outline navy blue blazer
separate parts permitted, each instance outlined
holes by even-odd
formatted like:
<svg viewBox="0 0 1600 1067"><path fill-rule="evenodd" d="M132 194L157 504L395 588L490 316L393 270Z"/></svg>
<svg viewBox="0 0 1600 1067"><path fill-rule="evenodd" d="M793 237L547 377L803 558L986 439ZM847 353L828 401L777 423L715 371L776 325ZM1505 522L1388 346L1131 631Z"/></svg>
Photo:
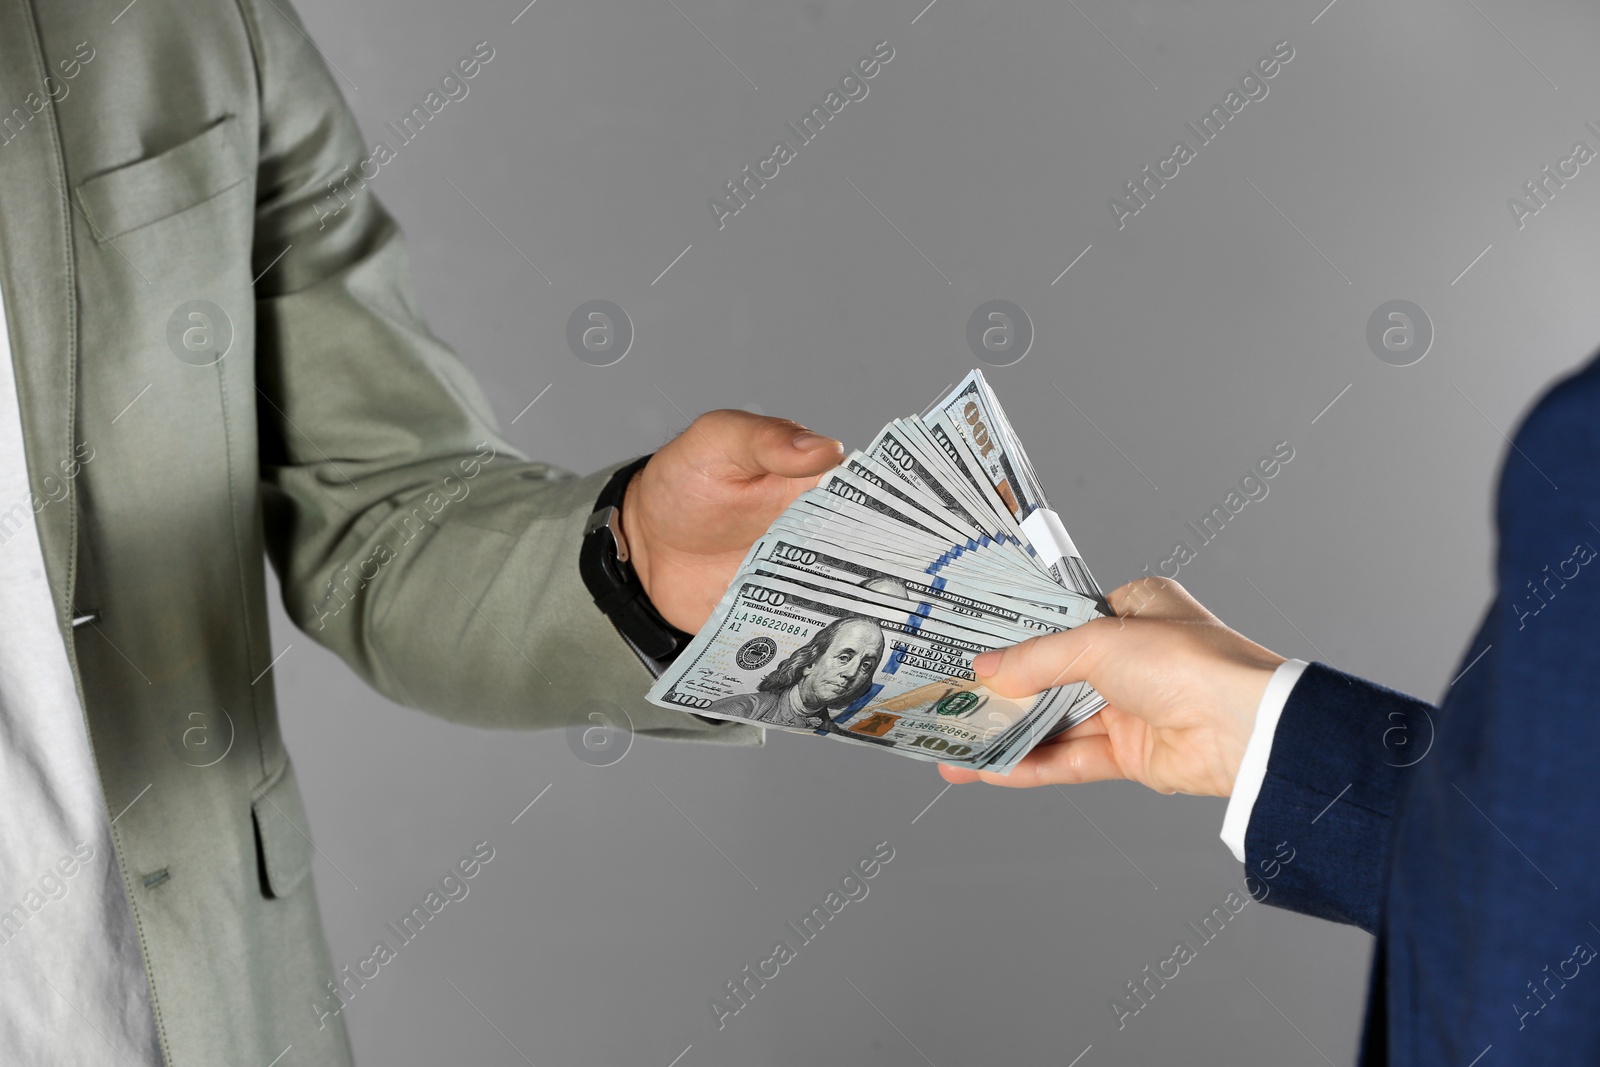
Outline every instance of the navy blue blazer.
<svg viewBox="0 0 1600 1067"><path fill-rule="evenodd" d="M1285 706L1246 836L1246 866L1266 871L1285 840L1296 851L1274 880L1269 903L1363 928L1376 935L1362 1062L1417 1067L1600 1064L1600 716L1600 364L1598 360L1559 384L1528 415L1503 463L1497 502L1496 596L1439 708L1317 663L1307 668ZM1400 589L1389 596L1427 596L1427 589Z"/></svg>

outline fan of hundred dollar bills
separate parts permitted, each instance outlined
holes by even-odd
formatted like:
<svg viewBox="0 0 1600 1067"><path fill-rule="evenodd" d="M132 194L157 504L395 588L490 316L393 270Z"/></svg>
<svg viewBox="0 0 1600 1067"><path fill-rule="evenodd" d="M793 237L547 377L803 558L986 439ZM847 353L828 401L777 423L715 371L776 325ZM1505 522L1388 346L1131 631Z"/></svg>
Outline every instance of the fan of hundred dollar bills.
<svg viewBox="0 0 1600 1067"><path fill-rule="evenodd" d="M1085 683L1063 686L1024 700L1008 699L977 683L970 666L974 655L1108 614L1104 597L1045 495L1013 429L980 371L975 370L922 415L890 422L865 451L854 452L791 505L753 546L709 621L646 694L653 703L717 718L743 721L881 746L911 757L979 769L1007 772L1038 742L1091 717L1105 701Z"/></svg>

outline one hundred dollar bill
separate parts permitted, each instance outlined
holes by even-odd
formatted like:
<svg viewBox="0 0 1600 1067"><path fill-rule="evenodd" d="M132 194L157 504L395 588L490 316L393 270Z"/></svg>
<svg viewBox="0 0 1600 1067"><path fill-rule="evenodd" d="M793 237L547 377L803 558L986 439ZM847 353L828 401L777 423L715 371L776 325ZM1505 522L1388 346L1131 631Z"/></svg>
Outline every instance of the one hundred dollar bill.
<svg viewBox="0 0 1600 1067"><path fill-rule="evenodd" d="M1071 708L1082 686L1055 688L1028 700L1011 700L979 685L971 671L972 656L1005 642L929 622L924 616L817 590L778 578L758 576L737 578L712 619L649 690L648 699L663 706L783 729L832 735L856 743L890 748L912 757L979 768L1007 771L1023 753L1007 742L1028 730L1042 736Z"/></svg>

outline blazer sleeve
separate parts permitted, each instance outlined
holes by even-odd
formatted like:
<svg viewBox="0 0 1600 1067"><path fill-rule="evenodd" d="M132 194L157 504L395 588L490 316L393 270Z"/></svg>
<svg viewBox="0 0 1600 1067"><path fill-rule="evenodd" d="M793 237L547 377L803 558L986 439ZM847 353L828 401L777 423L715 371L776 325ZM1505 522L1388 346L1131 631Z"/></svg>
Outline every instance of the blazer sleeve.
<svg viewBox="0 0 1600 1067"><path fill-rule="evenodd" d="M1436 710L1423 701L1314 662L1302 673L1284 708L1274 736L1266 772L1245 836L1247 868L1277 871L1260 899L1273 905L1377 932L1392 818L1406 770L1422 753L1407 750L1428 743ZM1285 844L1294 858L1284 862Z"/></svg>
<svg viewBox="0 0 1600 1067"><path fill-rule="evenodd" d="M399 703L486 727L544 727L583 723L594 709L622 708L636 731L666 737L759 745L763 732L745 724L707 721L643 701L651 676L589 597L576 568L582 528L606 479L622 461L584 478L527 458L499 433L484 393L455 354L427 330L413 287L401 231L364 181L373 157L325 64L287 0L239 0L255 49L261 112L255 235L257 396L265 541L295 625L349 663L370 685Z"/></svg>

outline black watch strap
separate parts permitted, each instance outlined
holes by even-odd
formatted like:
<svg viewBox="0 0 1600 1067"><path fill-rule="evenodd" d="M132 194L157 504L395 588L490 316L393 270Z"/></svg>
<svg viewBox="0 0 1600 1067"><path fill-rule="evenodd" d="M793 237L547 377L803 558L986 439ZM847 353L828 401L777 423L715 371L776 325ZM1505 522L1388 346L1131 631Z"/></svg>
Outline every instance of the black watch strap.
<svg viewBox="0 0 1600 1067"><path fill-rule="evenodd" d="M631 478L652 458L647 455L615 471L600 494L584 531L579 560L580 574L595 603L655 675L686 646L693 637L668 623L655 609L628 560L627 544L621 525L621 505Z"/></svg>

